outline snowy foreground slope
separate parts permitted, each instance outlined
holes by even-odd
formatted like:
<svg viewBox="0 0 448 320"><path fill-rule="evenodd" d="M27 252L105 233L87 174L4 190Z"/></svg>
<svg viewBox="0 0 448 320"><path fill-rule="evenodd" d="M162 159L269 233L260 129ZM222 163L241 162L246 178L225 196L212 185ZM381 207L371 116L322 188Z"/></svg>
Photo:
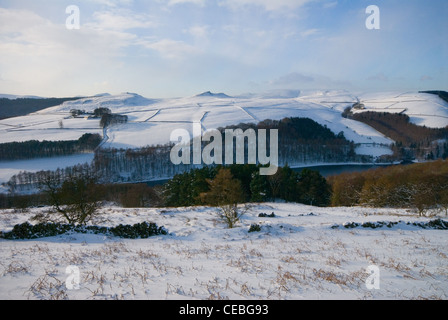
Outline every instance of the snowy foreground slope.
<svg viewBox="0 0 448 320"><path fill-rule="evenodd" d="M404 222L426 222L429 218L420 218L405 210L354 208L319 208L296 204L267 203L253 206L236 229L228 229L217 218L216 209L201 207L165 209L125 209L111 206L103 208L97 225L112 226L150 221L166 228L170 234L146 239L126 240L99 235L73 234L36 240L22 241L0 240L0 299L238 299L448 299L448 231L425 229L409 225ZM7 231L14 225L28 220L37 213L48 208L40 208L24 214L15 214L10 211L1 211L0 230ZM346 222L373 222L378 221L402 221L391 228L367 229L363 228L347 229L341 226ZM79 289L68 290L66 284L68 266L79 267ZM367 288L366 282L370 275L366 270L371 265L377 266L379 271L379 289ZM261 231L249 233L249 226L254 223L261 225ZM275 217L259 218L258 214L275 212Z"/></svg>

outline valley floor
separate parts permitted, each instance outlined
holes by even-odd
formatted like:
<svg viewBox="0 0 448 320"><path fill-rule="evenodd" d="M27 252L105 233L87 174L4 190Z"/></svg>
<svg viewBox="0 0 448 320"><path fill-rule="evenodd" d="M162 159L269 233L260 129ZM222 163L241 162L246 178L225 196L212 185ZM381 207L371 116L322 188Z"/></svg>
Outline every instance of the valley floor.
<svg viewBox="0 0 448 320"><path fill-rule="evenodd" d="M204 207L152 209L127 209L111 206L102 208L101 221L96 221L96 225L111 226L149 221L166 228L170 234L146 239L130 240L90 234L68 234L56 237L21 241L0 240L0 299L181 299L248 299L252 300L267 299L448 299L448 230L422 229L404 222L427 222L430 218L421 218L406 210L362 208L320 208L288 203L267 203L253 206L235 229L229 229L219 220L216 209ZM10 210L0 211L0 231L9 231L14 225L27 221L38 212L49 208L36 208L27 213L14 213ZM373 222L377 221L404 221L389 228L343 228L345 222ZM372 275L366 269L373 265L378 268L377 288L368 288ZM78 276L79 288L71 288L65 281ZM261 231L248 233L251 224L261 225ZM272 214L276 217L258 217L259 213ZM71 274L66 273L68 267L78 271Z"/></svg>

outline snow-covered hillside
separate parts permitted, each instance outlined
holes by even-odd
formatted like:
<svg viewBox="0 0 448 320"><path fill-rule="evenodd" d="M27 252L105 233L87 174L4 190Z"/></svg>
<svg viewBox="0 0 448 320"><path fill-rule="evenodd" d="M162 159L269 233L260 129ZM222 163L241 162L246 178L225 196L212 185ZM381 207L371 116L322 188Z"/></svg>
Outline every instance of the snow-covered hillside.
<svg viewBox="0 0 448 320"><path fill-rule="evenodd" d="M368 126L352 120L342 118L341 113L345 107L357 101L351 94L342 95L338 92L331 95L333 102L307 100L303 98L239 97L231 97L222 93L216 94L206 92L195 96L175 99L149 100L135 94L128 93L116 96L106 96L79 100L65 103L61 106L41 111L40 115L51 114L55 112L67 112L72 109L82 109L90 112L99 107L107 107L115 113L124 114L129 117L129 123L110 128L107 133L108 140L104 147L135 148L149 145L164 144L169 142L171 132L176 129L186 129L192 133L193 123L200 123L204 130L217 128L240 123L255 123L267 119L279 120L285 117L308 117L329 128L336 133L343 131L347 138L358 143L365 143L390 144L392 141ZM314 99L321 96L313 95Z"/></svg>
<svg viewBox="0 0 448 320"><path fill-rule="evenodd" d="M364 104L367 109L355 111L353 112L361 112L370 111L394 113L402 113L408 115L412 123L420 126L424 126L432 128L445 128L448 124L448 103L437 96L433 94L408 92L410 93L391 93L387 95L383 94L367 94L360 97L360 103Z"/></svg>
<svg viewBox="0 0 448 320"><path fill-rule="evenodd" d="M208 92L190 97L171 99L148 99L133 93L125 93L117 95L102 94L94 97L72 101L25 116L0 121L0 142L24 141L32 139L45 140L63 140L76 139L86 132L100 132L98 119L74 118L70 117L70 110L78 109L90 112L99 107L109 108L112 112L127 115L129 119L128 123L109 128L107 133L108 139L104 147L133 148L168 143L173 129L183 128L192 132L192 123L201 123L203 130L246 122L256 123L266 119L278 120L287 117L308 117L338 133L343 131L347 138L361 144L390 144L392 141L367 125L348 119L343 118L341 114L347 106L352 106L357 100L365 104L367 110L397 112L403 112L409 115L414 123L433 127L445 127L448 123L448 104L435 95L419 93L385 93L357 95L344 91L332 91L328 92L301 92L299 96L289 95L259 95L231 97L223 93L215 94ZM378 150L369 152L367 148L362 148L369 154L378 154ZM380 151L388 153L384 148Z"/></svg>
<svg viewBox="0 0 448 320"><path fill-rule="evenodd" d="M430 218L422 218L406 210L361 208L319 208L290 203L267 203L253 206L235 229L228 229L218 218L217 209L204 207L127 209L111 206L104 207L96 225L109 226L132 224L148 221L165 227L170 234L143 239L127 240L103 235L83 234L70 234L33 240L17 241L0 239L0 299L174 299L178 300L203 299L392 299L448 299L448 263L447 230L422 229L406 222L428 222ZM49 208L39 208L20 215L9 210L1 211L0 230L4 232ZM374 222L379 221L398 222L391 227L346 229L342 226L347 222ZM66 272L68 266L79 268L79 290L71 289L65 284L69 276ZM371 274L366 270L370 266L378 267L377 289L368 285ZM258 224L262 229L258 232L247 232L252 224ZM272 214L276 217L259 217L260 213Z"/></svg>

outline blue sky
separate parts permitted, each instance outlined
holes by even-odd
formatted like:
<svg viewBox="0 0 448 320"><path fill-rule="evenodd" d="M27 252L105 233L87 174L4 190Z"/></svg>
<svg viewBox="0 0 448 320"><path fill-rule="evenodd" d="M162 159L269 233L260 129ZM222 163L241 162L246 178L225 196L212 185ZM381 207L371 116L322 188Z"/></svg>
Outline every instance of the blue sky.
<svg viewBox="0 0 448 320"><path fill-rule="evenodd" d="M161 98L193 95L204 91L223 92L231 95L284 89L309 90L345 89L351 91L404 91L434 89L448 90L448 1L444 0L327 0L89 0L0 0L0 93L52 96L88 95L102 93L136 92L147 97ZM368 30L365 25L368 5L377 5L380 10L380 30ZM66 7L76 5L80 11L80 30L66 29Z"/></svg>

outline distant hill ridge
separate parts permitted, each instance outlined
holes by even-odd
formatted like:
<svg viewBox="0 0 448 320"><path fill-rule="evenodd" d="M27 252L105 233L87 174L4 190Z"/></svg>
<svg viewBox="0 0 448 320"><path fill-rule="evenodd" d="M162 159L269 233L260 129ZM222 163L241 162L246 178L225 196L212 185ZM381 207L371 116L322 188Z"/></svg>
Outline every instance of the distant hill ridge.
<svg viewBox="0 0 448 320"><path fill-rule="evenodd" d="M11 95L0 95L0 119L4 119L14 117L21 116L51 107L57 106L67 101L71 101L80 99L83 97L52 98L47 98L33 97L27 96L23 98L21 97L16 98L12 99L5 97L15 97Z"/></svg>
<svg viewBox="0 0 448 320"><path fill-rule="evenodd" d="M226 98L232 98L229 96L224 93L212 93L211 91L207 91L197 95L195 96L199 97L209 97Z"/></svg>

